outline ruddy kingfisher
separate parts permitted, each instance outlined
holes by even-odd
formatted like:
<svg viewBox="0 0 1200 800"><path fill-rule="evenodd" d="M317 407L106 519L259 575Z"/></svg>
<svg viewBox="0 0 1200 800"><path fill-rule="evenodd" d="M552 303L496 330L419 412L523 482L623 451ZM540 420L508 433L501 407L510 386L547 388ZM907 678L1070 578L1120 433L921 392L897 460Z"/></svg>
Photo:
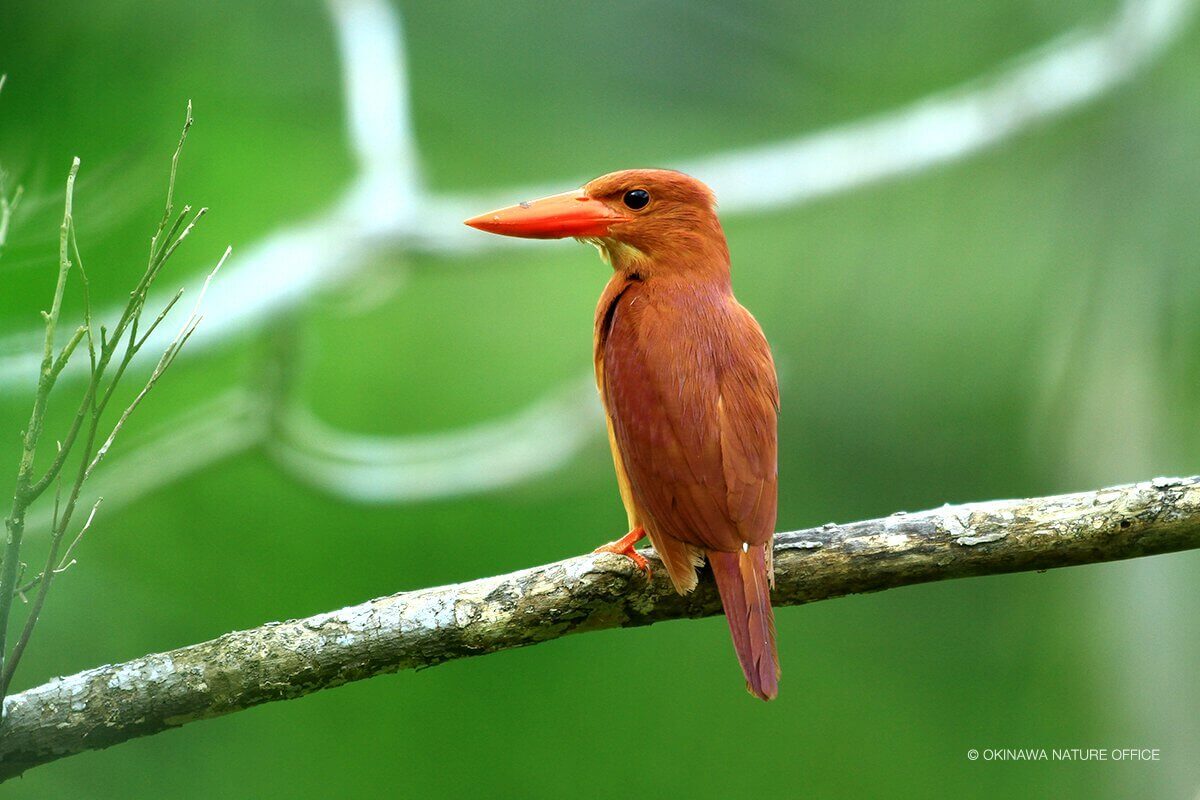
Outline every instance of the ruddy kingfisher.
<svg viewBox="0 0 1200 800"><path fill-rule="evenodd" d="M661 557L676 592L692 592L705 557L711 565L748 690L765 701L776 697L780 672L769 592L774 583L772 543L777 511L777 379L769 345L756 319L733 297L729 249L715 210L715 195L705 184L680 172L638 168L604 175L576 190L490 212L466 221L473 228L510 236L547 239L571 237L594 244L614 270L596 308L594 328L594 373L605 411L619 489L628 516L629 534L596 550L624 554L649 575L649 564L633 547L645 535Z"/></svg>

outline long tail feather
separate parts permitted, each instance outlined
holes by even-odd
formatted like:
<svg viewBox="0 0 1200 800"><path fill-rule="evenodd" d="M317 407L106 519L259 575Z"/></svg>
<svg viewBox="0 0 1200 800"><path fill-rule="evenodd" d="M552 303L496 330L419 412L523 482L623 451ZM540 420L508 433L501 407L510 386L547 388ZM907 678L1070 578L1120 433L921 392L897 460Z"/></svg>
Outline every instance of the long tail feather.
<svg viewBox="0 0 1200 800"><path fill-rule="evenodd" d="M707 551L731 631L735 649L751 693L764 700L771 700L777 695L780 672L773 615L769 592L772 579L767 550L769 543L734 552Z"/></svg>

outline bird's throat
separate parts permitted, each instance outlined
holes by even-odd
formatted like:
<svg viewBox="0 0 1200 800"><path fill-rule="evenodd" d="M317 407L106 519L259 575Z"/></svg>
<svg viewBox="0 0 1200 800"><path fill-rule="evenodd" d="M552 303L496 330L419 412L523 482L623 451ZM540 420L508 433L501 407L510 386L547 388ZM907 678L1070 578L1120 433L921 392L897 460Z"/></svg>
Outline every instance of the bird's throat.
<svg viewBox="0 0 1200 800"><path fill-rule="evenodd" d="M646 254L629 244L613 238L589 238L580 240L594 245L603 261L617 271L635 271L640 263L644 263L648 258Z"/></svg>

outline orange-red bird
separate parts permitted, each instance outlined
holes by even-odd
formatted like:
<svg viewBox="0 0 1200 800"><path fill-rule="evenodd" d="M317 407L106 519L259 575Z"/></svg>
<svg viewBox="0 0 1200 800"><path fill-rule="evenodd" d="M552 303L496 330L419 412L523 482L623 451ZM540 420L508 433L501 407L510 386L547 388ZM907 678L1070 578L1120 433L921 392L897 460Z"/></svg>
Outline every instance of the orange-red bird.
<svg viewBox="0 0 1200 800"><path fill-rule="evenodd" d="M771 544L777 513L777 380L769 346L755 318L733 297L729 254L711 190L698 180L674 171L641 169L608 173L576 190L484 214L465 223L483 231L527 238L575 238L594 244L614 271L595 313L594 358L597 384L605 409L618 482L631 532L601 549L625 555L648 572L648 565L633 547L644 535L649 537L679 594L690 592L697 584L696 570L708 556L750 692L767 701L777 695L779 668L769 591L774 582Z"/></svg>

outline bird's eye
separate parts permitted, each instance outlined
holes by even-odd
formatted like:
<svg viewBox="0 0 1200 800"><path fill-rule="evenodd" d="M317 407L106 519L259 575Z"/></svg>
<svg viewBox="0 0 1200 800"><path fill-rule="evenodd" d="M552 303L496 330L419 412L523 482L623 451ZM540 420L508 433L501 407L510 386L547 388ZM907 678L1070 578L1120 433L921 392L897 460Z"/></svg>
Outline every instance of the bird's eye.
<svg viewBox="0 0 1200 800"><path fill-rule="evenodd" d="M642 189L635 189L626 192L623 197L624 204L631 209L635 210L639 210L645 207L650 201L650 196L648 192Z"/></svg>

